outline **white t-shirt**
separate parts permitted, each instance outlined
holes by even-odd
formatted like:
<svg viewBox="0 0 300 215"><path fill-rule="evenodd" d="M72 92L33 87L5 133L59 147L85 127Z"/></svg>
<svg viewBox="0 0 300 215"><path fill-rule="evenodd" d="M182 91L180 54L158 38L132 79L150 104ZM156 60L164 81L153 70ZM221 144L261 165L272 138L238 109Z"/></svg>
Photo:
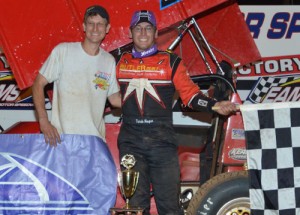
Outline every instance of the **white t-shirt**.
<svg viewBox="0 0 300 215"><path fill-rule="evenodd" d="M60 133L71 134L78 134L95 135L100 137L105 141L105 124L103 118L104 109L107 97L119 91L119 87L115 75L115 60L113 56L101 48L98 55L94 56L88 55L83 49L80 42L75 42L71 43L61 43L55 47L39 72L47 79L49 83L54 82L53 91L52 111L51 116L51 123L57 128Z"/></svg>

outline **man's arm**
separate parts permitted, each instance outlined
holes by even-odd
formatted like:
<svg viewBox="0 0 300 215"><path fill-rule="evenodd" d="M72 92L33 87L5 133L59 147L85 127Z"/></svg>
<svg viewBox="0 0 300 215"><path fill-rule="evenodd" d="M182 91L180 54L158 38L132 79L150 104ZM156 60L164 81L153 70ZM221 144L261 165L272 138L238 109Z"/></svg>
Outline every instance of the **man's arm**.
<svg viewBox="0 0 300 215"><path fill-rule="evenodd" d="M229 115L235 113L237 109L235 104L229 101L218 101L206 95L200 90L199 86L192 81L188 73L186 68L180 59L176 58L176 61L180 61L176 67L176 71L174 75L172 80L174 84L176 89L179 93L179 95L184 105L194 110L199 111L205 111L212 112L214 111L222 115ZM212 106L214 108L212 111Z"/></svg>
<svg viewBox="0 0 300 215"><path fill-rule="evenodd" d="M120 92L116 92L118 93L115 93L109 96L108 99L108 100L113 107L121 108L121 96Z"/></svg>
<svg viewBox="0 0 300 215"><path fill-rule="evenodd" d="M48 82L44 76L40 74L38 74L36 78L32 87L33 99L37 116L40 126L41 131L44 135L46 143L52 145L52 146L56 146L61 140L60 141L60 136L56 128L49 122L47 112L45 108L45 102L44 89Z"/></svg>

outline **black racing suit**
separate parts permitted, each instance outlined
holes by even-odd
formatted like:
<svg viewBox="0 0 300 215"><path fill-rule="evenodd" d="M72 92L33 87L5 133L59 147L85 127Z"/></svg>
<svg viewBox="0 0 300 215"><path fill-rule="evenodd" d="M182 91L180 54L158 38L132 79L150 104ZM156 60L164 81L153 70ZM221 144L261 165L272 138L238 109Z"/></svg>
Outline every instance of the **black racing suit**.
<svg viewBox="0 0 300 215"><path fill-rule="evenodd" d="M176 139L172 123L172 107L175 90L177 90L184 104L198 110L210 110L216 101L203 95L198 86L192 82L187 72L180 59L177 55L164 52L158 52L152 56L141 58L135 58L129 53L124 53L121 57L117 65L117 78L121 87L123 121L118 139L118 144L120 155L120 159L126 154L132 154L136 159L136 163L134 169L138 171L140 175L137 189L134 195L130 200L130 204L145 208L145 214L149 214L150 206L150 190L152 188L158 212L161 215L181 214L179 205L180 183L180 173Z"/></svg>

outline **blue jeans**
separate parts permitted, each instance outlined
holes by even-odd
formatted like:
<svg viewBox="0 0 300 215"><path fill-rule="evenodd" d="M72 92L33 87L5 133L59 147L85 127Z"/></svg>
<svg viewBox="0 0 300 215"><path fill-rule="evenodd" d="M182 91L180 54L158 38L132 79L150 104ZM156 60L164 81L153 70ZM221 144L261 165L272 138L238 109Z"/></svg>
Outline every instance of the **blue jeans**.
<svg viewBox="0 0 300 215"><path fill-rule="evenodd" d="M137 189L130 201L130 205L145 208L144 214L150 214L150 193L151 187L153 192L158 212L161 215L176 215L180 214L179 198L180 192L180 173L178 156L175 136L172 124L144 125L127 124L123 123L120 132L118 139L118 144L120 155L120 159L126 154L135 155L136 163L133 169L140 173Z"/></svg>

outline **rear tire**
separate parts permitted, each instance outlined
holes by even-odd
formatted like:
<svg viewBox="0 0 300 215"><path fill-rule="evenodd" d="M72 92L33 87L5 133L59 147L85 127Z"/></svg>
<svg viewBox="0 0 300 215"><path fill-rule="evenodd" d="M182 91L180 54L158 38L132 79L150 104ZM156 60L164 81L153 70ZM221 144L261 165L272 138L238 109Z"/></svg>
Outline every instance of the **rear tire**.
<svg viewBox="0 0 300 215"><path fill-rule="evenodd" d="M250 215L250 209L249 188L248 175L247 171L237 171L235 172L229 172L220 174L210 179L200 187L196 193L191 200L187 209L186 214L189 215Z"/></svg>

